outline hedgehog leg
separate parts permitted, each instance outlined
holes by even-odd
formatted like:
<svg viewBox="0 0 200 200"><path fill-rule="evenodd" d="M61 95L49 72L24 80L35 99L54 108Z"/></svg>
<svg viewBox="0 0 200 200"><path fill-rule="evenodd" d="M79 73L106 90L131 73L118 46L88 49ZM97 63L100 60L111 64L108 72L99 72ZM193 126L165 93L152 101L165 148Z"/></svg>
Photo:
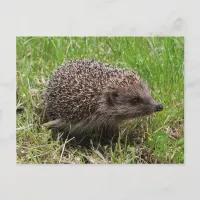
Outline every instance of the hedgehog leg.
<svg viewBox="0 0 200 200"><path fill-rule="evenodd" d="M116 139L119 132L119 128L118 125L114 125L110 126L105 126L103 129L102 136L102 140L103 144L110 144L111 141L115 141L115 139Z"/></svg>
<svg viewBox="0 0 200 200"><path fill-rule="evenodd" d="M96 116L91 116L84 120L78 123L71 128L69 132L70 135L75 137L76 141L79 143L84 141L86 144L89 140L89 139L91 135L93 139L94 138L96 137L94 136L101 137L100 141L111 141L115 135L119 134L119 130L118 126L113 119L107 119L99 117L99 115L94 115Z"/></svg>
<svg viewBox="0 0 200 200"><path fill-rule="evenodd" d="M80 122L76 124L74 124L69 130L68 128L68 132L71 137L75 137L75 140L79 143L83 142L82 143L84 142L82 141L86 142L88 138L89 137L87 137L90 132L89 127L88 129L88 124L87 122L86 124L87 120L85 120Z"/></svg>
<svg viewBox="0 0 200 200"><path fill-rule="evenodd" d="M65 139L69 136L67 135L68 133L70 128L70 124L66 122L66 120L59 118L61 119L57 119L49 121L48 122L43 124L43 128L44 127L48 129L51 129L52 133L52 137L55 141L56 140L58 136L63 139Z"/></svg>

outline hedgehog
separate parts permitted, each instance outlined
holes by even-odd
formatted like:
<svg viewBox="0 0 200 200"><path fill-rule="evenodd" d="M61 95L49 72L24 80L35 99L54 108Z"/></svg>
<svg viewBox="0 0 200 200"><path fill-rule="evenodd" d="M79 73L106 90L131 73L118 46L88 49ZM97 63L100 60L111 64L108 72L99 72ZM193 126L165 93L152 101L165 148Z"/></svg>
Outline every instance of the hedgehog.
<svg viewBox="0 0 200 200"><path fill-rule="evenodd" d="M94 60L80 59L82 60L73 60L66 63L55 69L53 75L47 85L45 96L45 103L46 105L45 114L48 121L54 121L53 129L62 132L66 132L80 142L85 136L95 134L100 135L104 138L112 138L119 130L119 122L139 117L163 110L162 104L158 104L152 97L147 84L134 70L130 70L119 68Z"/></svg>

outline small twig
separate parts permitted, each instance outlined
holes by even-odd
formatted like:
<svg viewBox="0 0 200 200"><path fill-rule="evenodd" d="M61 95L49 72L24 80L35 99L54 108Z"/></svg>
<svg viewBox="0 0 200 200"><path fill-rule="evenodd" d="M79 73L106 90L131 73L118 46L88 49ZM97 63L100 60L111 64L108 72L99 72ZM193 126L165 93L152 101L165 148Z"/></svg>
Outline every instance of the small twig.
<svg viewBox="0 0 200 200"><path fill-rule="evenodd" d="M59 164L61 162L64 151L66 144L70 142L70 141L74 139L74 137L69 140L66 139L62 149L62 152L59 160Z"/></svg>
<svg viewBox="0 0 200 200"><path fill-rule="evenodd" d="M107 44L113 52L116 56L116 53L112 47L109 42L106 42Z"/></svg>

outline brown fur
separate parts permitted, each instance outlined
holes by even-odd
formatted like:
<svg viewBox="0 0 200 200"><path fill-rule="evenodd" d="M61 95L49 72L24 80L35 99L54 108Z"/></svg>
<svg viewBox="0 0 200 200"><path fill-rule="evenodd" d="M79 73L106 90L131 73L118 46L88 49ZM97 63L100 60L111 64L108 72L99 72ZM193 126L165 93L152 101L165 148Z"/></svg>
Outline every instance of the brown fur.
<svg viewBox="0 0 200 200"><path fill-rule="evenodd" d="M57 69L55 71L51 79L48 84L46 94L46 115L49 120L55 120L60 119L60 123L54 126L55 129L60 130L65 130L77 138L81 138L87 134L95 132L99 133L102 132L113 136L117 131L119 121L129 119L145 115L149 115L158 110L156 108L157 104L150 94L148 87L135 71L131 71L115 68L107 64L90 60L83 60L75 60L63 65Z"/></svg>

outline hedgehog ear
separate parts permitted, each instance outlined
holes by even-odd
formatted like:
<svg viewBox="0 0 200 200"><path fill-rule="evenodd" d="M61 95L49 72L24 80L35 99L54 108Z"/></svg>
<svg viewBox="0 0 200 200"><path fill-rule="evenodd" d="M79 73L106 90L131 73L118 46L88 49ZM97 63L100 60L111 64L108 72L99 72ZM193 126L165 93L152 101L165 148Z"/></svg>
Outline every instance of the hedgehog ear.
<svg viewBox="0 0 200 200"><path fill-rule="evenodd" d="M114 90L112 91L107 92L105 93L106 103L107 101L108 105L113 106L114 106L114 105L116 102L116 100L119 95L118 91Z"/></svg>

